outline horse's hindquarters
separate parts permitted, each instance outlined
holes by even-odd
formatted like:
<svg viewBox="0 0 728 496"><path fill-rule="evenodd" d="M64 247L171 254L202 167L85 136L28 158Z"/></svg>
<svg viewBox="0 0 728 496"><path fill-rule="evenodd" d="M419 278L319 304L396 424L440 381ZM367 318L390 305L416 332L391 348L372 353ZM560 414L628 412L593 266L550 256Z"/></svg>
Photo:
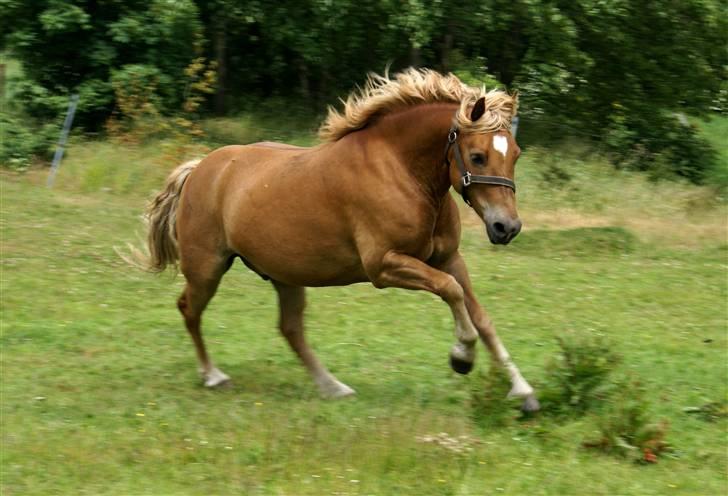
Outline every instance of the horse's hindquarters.
<svg viewBox="0 0 728 496"><path fill-rule="evenodd" d="M193 245L204 245L204 251L212 247L229 255L240 255L260 274L284 283L299 286L343 285L367 280L353 238L351 226L345 216L344 208L320 172L321 157L308 149L248 146L224 149L214 152L199 166L201 170L191 177L185 196L190 207L181 220L187 235L185 241ZM206 239L200 239L201 232Z"/></svg>

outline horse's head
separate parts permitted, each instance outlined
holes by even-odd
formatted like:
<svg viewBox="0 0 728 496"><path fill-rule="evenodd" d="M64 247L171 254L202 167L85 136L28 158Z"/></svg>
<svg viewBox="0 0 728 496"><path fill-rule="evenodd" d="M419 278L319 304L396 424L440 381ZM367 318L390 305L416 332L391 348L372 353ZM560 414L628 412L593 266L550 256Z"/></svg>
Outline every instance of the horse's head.
<svg viewBox="0 0 728 496"><path fill-rule="evenodd" d="M495 244L507 244L520 232L522 224L519 218L516 207L514 175L516 162L521 152L510 130L504 129L493 132L469 132L467 127L461 131L454 127L449 136L449 149L446 157L450 165L450 176L453 187L476 212L483 221L490 241ZM468 118L475 127L486 111L484 98L480 97L469 111Z"/></svg>

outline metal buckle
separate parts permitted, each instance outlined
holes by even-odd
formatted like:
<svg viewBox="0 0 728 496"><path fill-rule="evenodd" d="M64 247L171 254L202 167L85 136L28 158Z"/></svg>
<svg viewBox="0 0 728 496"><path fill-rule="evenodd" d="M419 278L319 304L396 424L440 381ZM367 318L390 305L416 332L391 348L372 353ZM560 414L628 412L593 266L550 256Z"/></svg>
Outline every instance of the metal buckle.
<svg viewBox="0 0 728 496"><path fill-rule="evenodd" d="M471 177L471 173L468 171L466 171L462 178L463 187L468 187L471 183L472 182Z"/></svg>
<svg viewBox="0 0 728 496"><path fill-rule="evenodd" d="M457 139L457 131L455 130L451 130L448 135L448 143L453 144Z"/></svg>

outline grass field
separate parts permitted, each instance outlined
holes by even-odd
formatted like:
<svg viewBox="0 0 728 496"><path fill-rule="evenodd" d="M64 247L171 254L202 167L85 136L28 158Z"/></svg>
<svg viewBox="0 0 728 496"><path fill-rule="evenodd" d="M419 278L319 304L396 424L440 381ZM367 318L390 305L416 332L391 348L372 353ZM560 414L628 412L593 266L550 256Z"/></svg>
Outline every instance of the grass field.
<svg viewBox="0 0 728 496"><path fill-rule="evenodd" d="M669 421L668 441L674 449L655 464L643 465L581 447L596 435L600 409L575 418L542 415L489 428L475 421L474 396L481 388L489 360L481 346L476 372L464 378L450 371L446 362L453 339L450 312L437 298L425 293L375 289L367 285L309 290L307 321L311 343L329 368L359 393L353 400L324 402L276 330L275 295L269 285L236 263L205 315L205 334L214 359L234 380L232 387L212 392L200 386L193 349L174 304L183 281L168 274L156 277L128 268L113 249L137 238L144 201L176 161L170 148L127 148L106 143L73 143L54 190L43 187L44 174L0 175L2 254L2 446L0 456L3 495L50 494L358 494L467 495L476 494L623 495L716 495L728 492L726 419L708 422L684 409L727 400L726 337L726 219L724 206L714 201L711 190L674 183L654 184L571 155L557 158L533 149L519 163L521 213L527 228L511 246L497 249L488 244L480 226L464 211L463 251L479 296L494 318L502 338L527 378L537 387L548 383L546 364L556 356L558 336L605 336L623 358L619 372L641 378L655 418ZM457 439L462 451L425 440L444 432ZM555 163L570 173L563 185L548 184Z"/></svg>

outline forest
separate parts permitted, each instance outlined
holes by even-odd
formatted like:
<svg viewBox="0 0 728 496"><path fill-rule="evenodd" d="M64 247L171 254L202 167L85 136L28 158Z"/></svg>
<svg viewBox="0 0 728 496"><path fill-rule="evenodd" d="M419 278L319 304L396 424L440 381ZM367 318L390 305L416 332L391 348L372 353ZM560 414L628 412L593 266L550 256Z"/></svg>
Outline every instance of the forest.
<svg viewBox="0 0 728 496"><path fill-rule="evenodd" d="M1 163L24 163L28 157L47 158L72 94L80 95L75 127L91 133L104 132L126 119L230 116L253 110L316 119L365 79L366 74L415 66L454 72L466 82L520 92L520 116L532 132L523 138L554 142L569 136L594 144L618 167L646 170L656 177L682 176L696 183L725 181L715 150L697 132L696 121L725 113L728 95L726 55L728 20L720 0L587 0L567 1L535 0L458 2L451 0L286 0L275 2L256 0L0 0L0 52L22 68L13 80L8 70L4 109L0 112L5 136L0 154Z"/></svg>

